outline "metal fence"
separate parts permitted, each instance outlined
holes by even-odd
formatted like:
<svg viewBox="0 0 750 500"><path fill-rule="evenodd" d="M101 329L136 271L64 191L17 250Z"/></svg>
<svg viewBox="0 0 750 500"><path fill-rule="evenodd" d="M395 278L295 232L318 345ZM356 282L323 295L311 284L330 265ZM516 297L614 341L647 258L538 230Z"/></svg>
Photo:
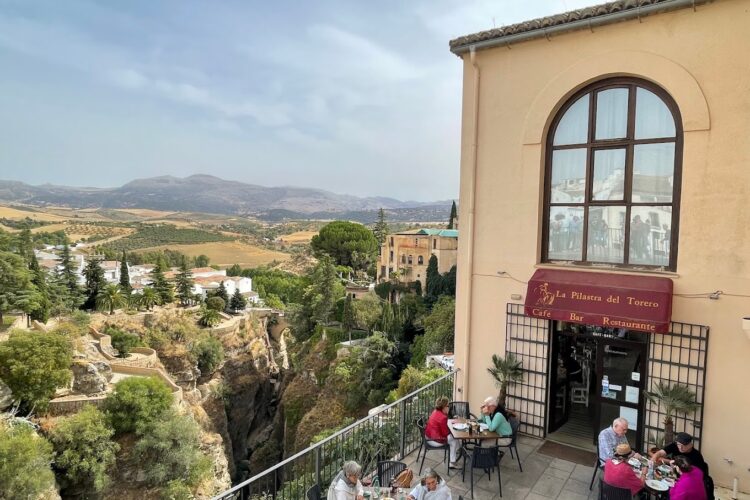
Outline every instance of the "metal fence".
<svg viewBox="0 0 750 500"><path fill-rule="evenodd" d="M416 418L422 416L427 417L434 407L435 399L440 396L453 397L456 371L452 371L401 399L384 407L376 413L354 423L225 492L217 496L212 500L236 499L241 500L248 499L301 500L306 498L306 492L317 483L325 493L330 482L346 460L355 460L362 466L365 473L374 471L379 460L401 459L419 448L422 439L415 423Z"/></svg>

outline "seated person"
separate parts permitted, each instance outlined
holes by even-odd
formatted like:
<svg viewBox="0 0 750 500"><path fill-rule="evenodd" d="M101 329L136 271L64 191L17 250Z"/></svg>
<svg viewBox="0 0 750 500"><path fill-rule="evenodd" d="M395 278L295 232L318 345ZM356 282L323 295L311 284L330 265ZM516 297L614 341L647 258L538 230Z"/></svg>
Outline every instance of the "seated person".
<svg viewBox="0 0 750 500"><path fill-rule="evenodd" d="M639 476L635 475L632 468L627 462L630 457L634 456L629 444L624 443L617 445L612 457L606 460L604 467L604 475L603 480L607 485L630 490L632 495L636 495L642 489L646 479L647 468L643 467Z"/></svg>
<svg viewBox="0 0 750 500"><path fill-rule="evenodd" d="M327 500L364 500L364 489L359 479L361 472L361 466L354 461L348 461L343 464L342 470L335 476L328 489Z"/></svg>
<svg viewBox="0 0 750 500"><path fill-rule="evenodd" d="M494 432L502 436L511 436L509 437L501 438L492 443L487 442L491 440L482 440L482 444L486 446L495 446L493 445L508 446L512 441L512 428L508 420L511 416L511 414L498 406L498 401L496 397L489 396L485 399L483 404L480 409L481 413L480 421L487 425L489 431Z"/></svg>
<svg viewBox="0 0 750 500"><path fill-rule="evenodd" d="M702 455L693 445L693 439L690 434L683 432L678 432L675 437L675 441L664 447L664 449L658 451L654 454L653 458L656 463L667 461L667 457L674 459L680 456L686 457L691 465L700 469L703 473L706 494L709 500L714 498L713 489L714 491L713 482L709 475L709 467Z"/></svg>
<svg viewBox="0 0 750 500"><path fill-rule="evenodd" d="M407 496L407 500L451 500L452 497L450 489L442 478L434 470L427 469L420 482Z"/></svg>
<svg viewBox="0 0 750 500"><path fill-rule="evenodd" d="M612 458L615 448L621 444L629 444L626 435L628 428L628 421L623 418L616 418L613 422L611 427L606 428L599 433L598 440L598 451L600 464L604 464L608 458Z"/></svg>
<svg viewBox="0 0 750 500"><path fill-rule="evenodd" d="M459 441L455 440L451 434L448 425L448 421L449 401L447 397L439 397L436 401L434 410L429 417L425 427L425 436L429 444L437 446L448 444L450 451L450 457L449 468L456 468L457 454L460 445Z"/></svg>
<svg viewBox="0 0 750 500"><path fill-rule="evenodd" d="M686 456L677 456L674 461L675 467L679 477L674 486L669 493L670 500L708 500L704 483L703 471L696 466L692 466Z"/></svg>

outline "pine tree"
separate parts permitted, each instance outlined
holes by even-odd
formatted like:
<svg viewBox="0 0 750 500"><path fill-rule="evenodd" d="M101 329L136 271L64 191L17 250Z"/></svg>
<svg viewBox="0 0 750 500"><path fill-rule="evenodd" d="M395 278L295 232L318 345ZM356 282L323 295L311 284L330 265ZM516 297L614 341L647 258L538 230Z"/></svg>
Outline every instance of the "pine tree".
<svg viewBox="0 0 750 500"><path fill-rule="evenodd" d="M121 290L127 294L129 294L132 289L130 284L129 271L125 252L123 249L120 267L120 278L119 283Z"/></svg>
<svg viewBox="0 0 750 500"><path fill-rule="evenodd" d="M171 285L166 278L164 274L164 269L165 265L163 259L160 258L157 262L151 274L152 285L154 289L159 297L159 302L164 305L171 303L174 299L173 290Z"/></svg>
<svg viewBox="0 0 750 500"><path fill-rule="evenodd" d="M378 215L378 219L373 230L373 232L378 242L379 246L382 246L386 239L389 232L388 224L385 219L384 209L380 207Z"/></svg>
<svg viewBox="0 0 750 500"><path fill-rule="evenodd" d="M63 247L61 258L61 266L59 273L61 280L72 294L76 296L80 294L80 291L78 283L78 279L71 256L69 247L66 243Z"/></svg>
<svg viewBox="0 0 750 500"><path fill-rule="evenodd" d="M24 228L20 233L18 239L18 253L27 263L31 263L31 259L34 255L33 244L31 236L31 232L28 228Z"/></svg>
<svg viewBox="0 0 750 500"><path fill-rule="evenodd" d="M215 291L215 296L219 297L223 299L225 304L229 304L229 298L228 293L224 284L224 281L221 281L221 282L216 292Z"/></svg>
<svg viewBox="0 0 750 500"><path fill-rule="evenodd" d="M93 258L88 261L83 272L85 279L85 294L86 298L83 304L82 308L87 310L96 309L96 298L100 291L107 285L104 276L104 272L100 264L99 259Z"/></svg>
<svg viewBox="0 0 750 500"><path fill-rule="evenodd" d="M449 221L447 228L448 229L454 229L456 218L457 220L457 209L455 201L454 202L453 200L450 214Z"/></svg>
<svg viewBox="0 0 750 500"><path fill-rule="evenodd" d="M192 274L188 268L187 260L184 256L181 260L180 270L176 277L176 285L177 295L180 300L181 305L186 306L190 304L193 297L192 290L194 285L194 281L192 277Z"/></svg>
<svg viewBox="0 0 750 500"><path fill-rule="evenodd" d="M230 303L230 308L234 311L243 311L247 304L246 298L242 296L239 290L238 286L231 298Z"/></svg>
<svg viewBox="0 0 750 500"><path fill-rule="evenodd" d="M31 281L34 285L39 293L39 307L31 313L31 319L46 323L49 318L50 306L49 290L46 281L46 277L44 272L39 265L36 257L32 251L30 258L29 270L31 271Z"/></svg>

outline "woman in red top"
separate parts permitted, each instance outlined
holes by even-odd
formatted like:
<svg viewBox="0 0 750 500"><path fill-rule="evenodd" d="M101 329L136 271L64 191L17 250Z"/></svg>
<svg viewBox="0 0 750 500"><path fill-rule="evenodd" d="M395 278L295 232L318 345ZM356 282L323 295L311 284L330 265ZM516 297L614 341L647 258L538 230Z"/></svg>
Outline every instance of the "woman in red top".
<svg viewBox="0 0 750 500"><path fill-rule="evenodd" d="M437 446L448 443L450 451L450 459L449 468L459 468L456 464L459 442L453 438L448 427L448 415L449 401L447 397L439 397L436 401L434 410L428 419L425 429L425 436L429 444Z"/></svg>
<svg viewBox="0 0 750 500"><path fill-rule="evenodd" d="M628 443L620 443L616 448L613 457L606 461L604 467L604 482L609 485L616 487L630 490L632 495L635 495L642 489L645 482L647 468L642 468L640 476L635 475L627 460L634 455Z"/></svg>

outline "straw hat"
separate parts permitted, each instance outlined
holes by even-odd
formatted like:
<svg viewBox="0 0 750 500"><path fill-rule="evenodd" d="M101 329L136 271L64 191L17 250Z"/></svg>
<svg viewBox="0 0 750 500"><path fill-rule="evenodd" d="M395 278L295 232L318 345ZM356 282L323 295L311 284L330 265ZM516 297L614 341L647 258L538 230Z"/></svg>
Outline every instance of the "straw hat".
<svg viewBox="0 0 750 500"><path fill-rule="evenodd" d="M628 443L620 443L622 444L618 444L615 450L615 454L621 456L625 457L630 455L632 453L632 449Z"/></svg>

